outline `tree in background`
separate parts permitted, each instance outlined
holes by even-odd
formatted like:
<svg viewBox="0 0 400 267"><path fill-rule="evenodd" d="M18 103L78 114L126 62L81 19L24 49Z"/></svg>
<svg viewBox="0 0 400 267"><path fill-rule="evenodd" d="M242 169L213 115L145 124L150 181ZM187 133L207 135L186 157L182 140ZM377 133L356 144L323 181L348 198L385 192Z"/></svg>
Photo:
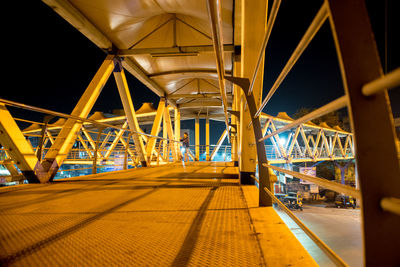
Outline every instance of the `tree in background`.
<svg viewBox="0 0 400 267"><path fill-rule="evenodd" d="M347 114L343 114L342 112L338 111L334 111L318 118L312 120L310 121L318 125L319 124L323 122L327 123L329 127L333 127L337 125L346 131L350 131L349 126L345 122L349 121ZM315 110L315 109L303 107L299 109L291 116L295 119L297 119Z"/></svg>

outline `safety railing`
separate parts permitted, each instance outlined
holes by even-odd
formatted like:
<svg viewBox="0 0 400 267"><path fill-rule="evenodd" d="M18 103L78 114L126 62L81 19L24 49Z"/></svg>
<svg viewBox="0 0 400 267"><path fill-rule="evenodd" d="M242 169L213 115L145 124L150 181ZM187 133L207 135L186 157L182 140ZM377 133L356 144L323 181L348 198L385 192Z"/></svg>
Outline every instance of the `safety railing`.
<svg viewBox="0 0 400 267"><path fill-rule="evenodd" d="M254 79L261 64L256 65L255 75L249 86L244 83L237 82L247 95L246 100L253 120L249 125L253 125L256 142L260 143L272 137L277 136L298 126L336 110L348 107L351 114L352 124L356 137L355 144L361 152L356 156L358 167L361 175L368 175L368 171L374 171L373 168L386 168L382 166L367 166L374 161L368 159L372 150L386 152L385 157L390 158L386 164L390 170L385 173L390 177L360 177L361 191L350 186L340 184L323 179L271 165L269 159L282 157L277 147L262 149L257 145L258 160L268 158L267 162L259 162L259 177L252 176L259 183L260 204L265 194L273 201L277 203L322 250L337 266L348 266L343 260L319 238L274 195L268 172L261 172L261 168L267 168L302 179L328 189L354 197L362 201L362 207L364 232L365 264L373 266L384 262L393 264L398 258L397 247L393 244L398 241L398 235L392 237L389 231L398 231L400 209L399 164L394 146L393 123L391 117L390 110L386 111L387 103L387 95L386 90L400 85L400 68L380 77L371 79L370 68L375 68L378 74L380 69L379 60L375 59L377 53L370 29L365 23L368 19L364 5L359 1L349 1L345 4L333 1L325 1L271 88L259 107L255 107L255 102L251 99ZM329 18L340 63L346 94L306 115L260 138L262 134L256 131L262 131L258 121L262 111L323 24ZM379 140L388 144L381 148L379 143L372 148L370 143L379 141L366 140L365 136L372 135L363 122L371 118L362 118L365 108L383 108L382 121L380 125L386 133L389 140ZM262 46L259 54L258 63L264 57L269 37L280 6L280 0L275 0L272 6ZM384 227L379 217L385 217L387 227L385 237L381 236L383 232L375 233L378 228ZM375 179L384 179L392 185L385 186L386 192L376 183ZM356 36L347 27L357 21L358 31ZM308 152L300 147L297 152L303 156ZM354 84L369 78L367 82L358 87ZM389 247L382 249L382 243L386 243ZM392 243L387 243L388 238L392 238ZM346 150L340 154L346 154L350 152ZM371 157L378 157L383 156L376 154ZM357 52L362 47L363 53ZM369 107L362 107L364 102ZM353 39L361 38L362 42ZM352 76L358 76L353 81ZM375 183L377 187L370 187ZM389 212L382 215L382 211ZM264 156L267 150L268 157ZM395 191L390 186L396 187ZM340 151L332 151L336 154ZM358 30L362 28L362 33ZM367 146L367 150L362 149ZM333 156L328 154L323 156ZM382 135L379 133L374 136Z"/></svg>
<svg viewBox="0 0 400 267"><path fill-rule="evenodd" d="M146 163L152 164L151 159L154 155L164 158L156 160L165 163L178 160L178 152L173 151L178 149L179 141L152 135L129 129L127 121L122 125L116 125L105 122L62 113L3 99L0 99L2 118L2 133L6 131L8 135L3 136L8 146L13 147L13 151L7 154L7 149L0 149L0 157L4 158L0 163L4 163L10 161L15 163L5 165L11 175L11 180L23 180L24 169L20 169L21 166L38 174L44 171L41 165L49 161L48 155L57 149L56 157L60 158L56 172L51 175L56 177L57 171L64 172L73 172L66 165L82 166L74 169L83 171L89 169L88 165L92 165L92 173L97 173L98 169L116 170L115 165L122 165L124 170L130 167L139 167ZM49 124L50 119L43 123L25 119L13 118L5 106L41 113L46 116L50 115L52 119L60 118L65 119L62 123ZM152 139L159 143L162 141L164 147L168 147L168 154L173 154L173 159L167 156L167 151L157 152L153 150L148 161L146 155L144 144L142 150L138 149L135 142L139 141L145 143ZM68 136L68 144L64 140L66 135L60 136L69 120L73 122L71 129L77 128L74 133ZM16 121L31 124L38 128L34 131L29 130L21 131ZM56 124L61 127L56 130L49 130ZM11 134L19 137L11 139ZM59 147L53 147L57 141ZM18 165L19 161L24 161L22 165ZM31 164L36 160L39 164ZM6 121L11 124L5 126ZM62 147L59 144L65 142ZM138 139L133 138L136 134ZM35 169L38 165L40 169Z"/></svg>

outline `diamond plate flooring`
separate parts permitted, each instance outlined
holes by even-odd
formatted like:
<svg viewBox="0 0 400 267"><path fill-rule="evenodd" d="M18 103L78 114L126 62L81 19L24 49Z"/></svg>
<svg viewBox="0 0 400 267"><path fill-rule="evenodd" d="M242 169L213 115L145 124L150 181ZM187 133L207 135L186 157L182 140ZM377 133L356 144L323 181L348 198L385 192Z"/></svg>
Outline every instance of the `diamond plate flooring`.
<svg viewBox="0 0 400 267"><path fill-rule="evenodd" d="M265 266L267 262L251 218L245 195L237 180L237 168L221 164L210 163L185 166L179 165L146 168L60 180L47 184L23 185L0 190L0 265L5 266L200 266Z"/></svg>

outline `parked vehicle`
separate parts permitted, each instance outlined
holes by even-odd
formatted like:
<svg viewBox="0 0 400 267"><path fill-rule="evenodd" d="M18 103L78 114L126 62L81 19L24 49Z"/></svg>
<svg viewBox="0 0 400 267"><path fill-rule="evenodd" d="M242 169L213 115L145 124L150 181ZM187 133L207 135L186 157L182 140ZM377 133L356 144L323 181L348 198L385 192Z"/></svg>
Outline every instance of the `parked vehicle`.
<svg viewBox="0 0 400 267"><path fill-rule="evenodd" d="M275 197L283 203L284 203L284 198L288 195L280 193L275 193L275 195L274 193ZM275 207L279 206L278 205L278 204L274 202L273 205Z"/></svg>
<svg viewBox="0 0 400 267"><path fill-rule="evenodd" d="M284 205L290 209L299 209L301 212L303 209L303 200L302 196L300 192L288 192L288 193L284 198Z"/></svg>
<svg viewBox="0 0 400 267"><path fill-rule="evenodd" d="M336 208L343 208L352 207L354 210L356 207L356 201L353 197L340 194L341 195L337 195L335 199L335 204Z"/></svg>

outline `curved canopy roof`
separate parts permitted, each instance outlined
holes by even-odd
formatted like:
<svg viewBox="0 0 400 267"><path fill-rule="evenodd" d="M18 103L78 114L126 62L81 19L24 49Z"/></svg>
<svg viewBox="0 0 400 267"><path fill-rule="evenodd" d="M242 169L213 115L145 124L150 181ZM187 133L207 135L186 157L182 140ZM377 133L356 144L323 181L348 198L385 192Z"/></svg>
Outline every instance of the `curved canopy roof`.
<svg viewBox="0 0 400 267"><path fill-rule="evenodd" d="M223 113L221 95L218 80L210 17L207 6L207 0L99 0L42 0L104 51L115 51L126 60L122 63L126 69L159 96L167 96L170 104L179 106L185 114L197 114L201 113L218 114ZM223 0L221 4L221 25L222 31L219 36L222 41L224 49L224 66L226 74L232 73L233 63L233 8L234 4L233 0ZM232 87L230 83L226 83L226 88L228 104L232 102Z"/></svg>

